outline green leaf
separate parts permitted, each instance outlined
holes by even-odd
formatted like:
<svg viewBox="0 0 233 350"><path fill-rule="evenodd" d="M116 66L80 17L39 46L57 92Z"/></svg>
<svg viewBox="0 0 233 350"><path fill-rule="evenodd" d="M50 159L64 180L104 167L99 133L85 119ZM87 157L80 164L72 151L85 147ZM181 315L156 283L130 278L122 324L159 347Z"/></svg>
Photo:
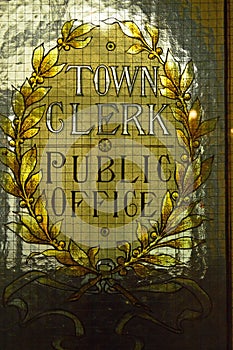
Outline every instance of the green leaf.
<svg viewBox="0 0 233 350"><path fill-rule="evenodd" d="M188 237L184 237L178 238L162 243L162 239L160 242L162 246L170 247L176 249L192 249L205 241L201 240L197 240L192 238L193 237L186 236Z"/></svg>
<svg viewBox="0 0 233 350"><path fill-rule="evenodd" d="M2 163L11 169L13 173L18 174L19 169L19 165L16 156L16 154L8 149L9 148L4 147L0 147L0 159Z"/></svg>
<svg viewBox="0 0 233 350"><path fill-rule="evenodd" d="M37 151L35 146L34 146L23 154L22 159L20 171L20 178L21 184L25 186L25 184L29 176L33 171L36 165L37 161Z"/></svg>
<svg viewBox="0 0 233 350"><path fill-rule="evenodd" d="M150 271L145 265L138 263L136 263L132 265L132 267L137 275L142 278L143 278L147 277L150 273Z"/></svg>
<svg viewBox="0 0 233 350"><path fill-rule="evenodd" d="M175 93L171 90L167 88L162 88L161 90L160 88L160 92L162 96L172 99L176 99L177 97L176 93Z"/></svg>
<svg viewBox="0 0 233 350"><path fill-rule="evenodd" d="M15 222L11 222L6 225L7 228L18 235L21 239L27 243L33 243L38 244L45 243L43 242L45 241L41 240L30 232L27 227L22 224Z"/></svg>
<svg viewBox="0 0 233 350"><path fill-rule="evenodd" d="M128 260L130 256L131 248L131 244L127 241L121 241L123 242L118 242L118 248L119 250L124 252L126 257L126 260Z"/></svg>
<svg viewBox="0 0 233 350"><path fill-rule="evenodd" d="M40 45L34 49L33 53L32 62L32 66L36 73L38 73L44 56L44 44L42 44Z"/></svg>
<svg viewBox="0 0 233 350"><path fill-rule="evenodd" d="M4 171L0 171L0 174L1 180L0 184L4 191L5 191L8 193L17 197L21 197L22 195L22 194L16 183L12 177L9 173Z"/></svg>
<svg viewBox="0 0 233 350"><path fill-rule="evenodd" d="M137 231L137 238L141 244L142 248L143 249L147 247L149 243L149 236L148 231L146 226L140 224L142 223L138 222Z"/></svg>
<svg viewBox="0 0 233 350"><path fill-rule="evenodd" d="M159 36L159 29L157 27L153 26L148 23L146 23L145 27L147 31L151 37L152 41L152 46L155 51L156 46L158 42Z"/></svg>
<svg viewBox="0 0 233 350"><path fill-rule="evenodd" d="M31 272L27 272L8 285L5 289L3 295L3 300L5 304L6 304L11 297L11 296L24 287L29 284L41 277L43 277L47 275L43 272L37 271L29 271Z"/></svg>
<svg viewBox="0 0 233 350"><path fill-rule="evenodd" d="M188 90L192 83L194 79L194 69L193 62L191 61L189 61L186 65L184 70L181 76L180 81L180 90L184 93Z"/></svg>
<svg viewBox="0 0 233 350"><path fill-rule="evenodd" d="M57 236L61 233L61 229L62 221L64 220L60 220L58 221L51 226L50 231L50 235L51 239L53 239L57 238Z"/></svg>
<svg viewBox="0 0 233 350"><path fill-rule="evenodd" d="M173 204L170 191L168 190L164 196L162 201L161 216L162 225L164 226L166 223L168 219L172 212L173 208Z"/></svg>
<svg viewBox="0 0 233 350"><path fill-rule="evenodd" d="M27 182L25 187L27 195L30 197L31 196L34 194L42 178L42 172L40 171L31 176Z"/></svg>
<svg viewBox="0 0 233 350"><path fill-rule="evenodd" d="M72 40L76 38L86 34L90 32L93 29L97 27L97 26L91 23L86 23L79 26L71 32L68 38L68 43Z"/></svg>
<svg viewBox="0 0 233 350"><path fill-rule="evenodd" d="M23 84L20 89L21 94L23 95L25 100L27 99L32 92L33 91L28 79L26 78Z"/></svg>
<svg viewBox="0 0 233 350"><path fill-rule="evenodd" d="M81 265L86 265L88 259L89 262L88 256L85 252L85 251L80 248L73 240L70 240L69 247L68 249L71 255L72 259L76 262Z"/></svg>
<svg viewBox="0 0 233 350"><path fill-rule="evenodd" d="M173 257L169 255L163 254L159 255L150 255L146 257L141 259L142 260L150 264L159 266L168 267L176 266L176 265L181 263L176 259Z"/></svg>
<svg viewBox="0 0 233 350"><path fill-rule="evenodd" d="M130 21L118 21L118 20L114 18L110 18L104 21L104 23L112 25L110 24L118 23L121 29L124 34L131 38L140 39L138 40L143 40L143 37L141 32L137 25L134 22Z"/></svg>
<svg viewBox="0 0 233 350"><path fill-rule="evenodd" d="M65 63L63 64L57 65L52 67L47 71L43 73L43 77L51 78L54 77L60 73L66 64Z"/></svg>
<svg viewBox="0 0 233 350"><path fill-rule="evenodd" d="M12 104L13 110L15 115L19 118L21 118L23 116L25 109L25 105L24 98L20 91L19 92L16 88L14 92L13 91Z"/></svg>
<svg viewBox="0 0 233 350"><path fill-rule="evenodd" d="M218 118L214 118L207 120L201 123L199 127L196 132L195 131L194 138L195 140L215 130L217 122L218 122Z"/></svg>
<svg viewBox="0 0 233 350"><path fill-rule="evenodd" d="M28 116L24 119L23 124L22 122L21 132L24 132L32 128L38 124L42 118L43 117L46 105L42 105L42 106L37 107L31 110L31 111Z"/></svg>
<svg viewBox="0 0 233 350"><path fill-rule="evenodd" d="M33 236L34 236L43 241L47 241L49 240L48 238L39 225L35 218L25 213L21 213L23 214L20 214L20 219L24 226L26 226Z"/></svg>
<svg viewBox="0 0 233 350"><path fill-rule="evenodd" d="M0 127L4 133L14 139L15 139L14 129L13 128L12 123L9 118L6 117L0 114Z"/></svg>
<svg viewBox="0 0 233 350"><path fill-rule="evenodd" d="M88 250L87 254L89 258L90 263L93 268L96 268L96 265L95 258L98 253L100 249L100 247L98 246L94 247L92 247Z"/></svg>
<svg viewBox="0 0 233 350"><path fill-rule="evenodd" d="M165 71L166 75L173 83L177 87L179 87L180 81L180 64L175 60L170 51L169 49L168 51L165 64Z"/></svg>
<svg viewBox="0 0 233 350"><path fill-rule="evenodd" d="M41 100L46 96L50 89L50 87L40 87L33 91L27 99L26 101L26 105L29 106L35 103L40 101Z"/></svg>
<svg viewBox="0 0 233 350"><path fill-rule="evenodd" d="M82 49L84 48L91 42L92 38L93 37L87 37L86 39L82 40L73 40L69 42L69 45L74 48L77 49Z"/></svg>
<svg viewBox="0 0 233 350"><path fill-rule="evenodd" d="M22 139L30 139L34 137L39 133L40 129L41 128L33 128L29 129L22 133L21 134Z"/></svg>
<svg viewBox="0 0 233 350"><path fill-rule="evenodd" d="M65 22L63 26L62 25L61 33L63 38L63 42L64 40L65 42L68 37L75 21L73 20Z"/></svg>
<svg viewBox="0 0 233 350"><path fill-rule="evenodd" d="M146 49L142 44L133 44L133 45L129 47L129 48L126 52L126 53L134 55L135 54L137 54L143 51L143 50L147 50Z"/></svg>

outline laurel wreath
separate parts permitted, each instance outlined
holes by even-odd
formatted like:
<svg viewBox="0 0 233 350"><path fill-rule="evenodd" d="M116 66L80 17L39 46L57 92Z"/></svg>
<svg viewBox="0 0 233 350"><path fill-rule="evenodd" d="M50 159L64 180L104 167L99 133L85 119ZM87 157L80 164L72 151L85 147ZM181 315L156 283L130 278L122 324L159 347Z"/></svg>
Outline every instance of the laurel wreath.
<svg viewBox="0 0 233 350"><path fill-rule="evenodd" d="M156 266L165 268L181 265L181 261L171 255L158 253L157 248L168 247L174 249L192 249L204 242L189 235L191 230L201 226L208 217L194 213L199 202L196 193L206 181L210 175L214 156L204 159L200 151L202 139L216 128L217 118L203 120L203 114L201 104L197 97L192 103L190 90L195 77L193 61L189 61L182 71L180 64L173 56L170 50L167 51L165 60L163 60L163 49L158 47L159 35L158 28L147 23L143 33L133 21L119 21L112 18L104 22L110 25L117 23L126 36L135 39L135 43L128 48L127 54L135 55L143 51L147 52L149 60L156 60L163 66L164 72L160 77L161 87L160 94L174 101L171 107L174 119L180 124L176 131L177 139L183 151L180 162L176 161L174 176L177 188L175 192L167 191L162 199L160 221L151 220L149 228L139 222L136 233L137 241L136 246L127 241L121 242L117 248L120 252L114 264L114 268L102 269L98 259L99 247L92 247L86 251L70 238L68 245L64 239L60 239L62 222L51 223L46 206L46 198L42 195L37 196L37 190L42 178L42 170L36 171L37 161L37 149L35 145L25 151L25 142L32 139L39 133L40 129L38 125L44 114L46 105L38 105L48 93L51 88L40 86L48 79L55 77L63 70L65 63L58 64L60 50L83 49L93 40L91 36L83 37L97 27L89 22L74 28L74 20L66 22L63 26L61 31L62 37L57 40L57 45L45 54L44 44L39 46L33 51L32 62L33 72L30 78L25 80L20 89L14 88L12 102L14 117L13 122L7 117L0 114L0 126L9 139L9 147L0 147L1 162L10 170L1 172L1 185L6 192L20 199L21 212L17 213L19 220L6 224L7 228L16 234L26 243L32 244L50 245L51 248L40 252L32 252L27 259L40 255L47 257L54 257L60 264L63 273L75 277L88 276L87 281L78 291L74 291L68 300L77 300L89 289L105 279L110 287L121 293L134 304L141 304L138 300L121 286L113 276L119 275L124 276L131 270L140 278L145 278L149 276ZM57 287L63 287L59 282L46 279L43 272L31 272L27 277L32 281L36 279L40 282ZM5 291L5 302L19 287L19 281L15 286L10 285ZM20 286L24 285L20 280Z"/></svg>

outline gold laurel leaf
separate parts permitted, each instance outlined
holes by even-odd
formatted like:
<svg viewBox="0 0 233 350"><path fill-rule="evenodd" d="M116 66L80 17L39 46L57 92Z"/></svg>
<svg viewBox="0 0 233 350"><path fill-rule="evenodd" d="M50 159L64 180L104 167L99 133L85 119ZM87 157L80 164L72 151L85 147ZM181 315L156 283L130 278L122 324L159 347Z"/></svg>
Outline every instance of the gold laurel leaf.
<svg viewBox="0 0 233 350"><path fill-rule="evenodd" d="M189 216L192 212L194 208L197 204L199 202L192 202L185 205L181 205L174 208L169 218L168 219L165 229L165 232L171 232L171 230L175 230L181 222L184 219Z"/></svg>
<svg viewBox="0 0 233 350"><path fill-rule="evenodd" d="M100 249L100 247L98 246L94 247L92 247L88 250L87 254L89 258L90 263L93 268L96 268L96 265L95 258L98 253Z"/></svg>
<svg viewBox="0 0 233 350"><path fill-rule="evenodd" d="M175 85L175 86L179 87L180 79L180 65L174 58L169 49L167 55L166 59L165 66L164 65L166 75Z"/></svg>
<svg viewBox="0 0 233 350"><path fill-rule="evenodd" d="M191 193L193 190L194 184L197 179L200 175L201 171L201 159L199 155L192 163L191 162L188 166L184 177L183 187L185 194Z"/></svg>
<svg viewBox="0 0 233 350"><path fill-rule="evenodd" d="M182 192L183 188L183 184L185 173L185 166L182 164L178 162L176 162L175 178L176 182L177 185L179 190Z"/></svg>
<svg viewBox="0 0 233 350"><path fill-rule="evenodd" d="M16 154L7 148L5 147L0 147L0 161L5 165L11 169L14 174L18 174L19 166L16 156Z"/></svg>
<svg viewBox="0 0 233 350"><path fill-rule="evenodd" d="M35 243L39 244L44 242L38 238L31 233L26 226L23 225L19 223L13 222L6 224L6 227L16 234L27 243Z"/></svg>
<svg viewBox="0 0 233 350"><path fill-rule="evenodd" d="M181 76L180 81L180 90L184 93L188 90L192 83L194 79L194 69L193 62L191 61L189 61L186 65L184 70Z"/></svg>
<svg viewBox="0 0 233 350"><path fill-rule="evenodd" d="M137 275L142 278L144 278L149 275L150 271L145 265L138 263L136 263L132 265L132 267Z"/></svg>
<svg viewBox="0 0 233 350"><path fill-rule="evenodd" d="M25 186L25 184L29 176L33 171L36 165L37 161L37 151L35 146L34 146L23 154L20 169L20 180L22 185Z"/></svg>
<svg viewBox="0 0 233 350"><path fill-rule="evenodd" d="M174 84L173 83L168 77L161 75L160 78L161 83L164 87L169 89L170 91L174 92L175 95L177 91L177 90Z"/></svg>
<svg viewBox="0 0 233 350"><path fill-rule="evenodd" d="M10 194L14 195L16 197L20 197L22 196L21 192L16 183L12 177L8 172L2 171L0 172L1 180L0 185L4 190L5 191Z"/></svg>
<svg viewBox="0 0 233 350"><path fill-rule="evenodd" d="M91 23L87 23L79 26L71 32L67 40L68 43L72 40L76 38L86 34L88 33L97 26Z"/></svg>
<svg viewBox="0 0 233 350"><path fill-rule="evenodd" d="M57 63L59 55L59 51L57 47L54 47L49 51L43 59L41 63L40 69L39 71L43 77L43 74L51 69Z"/></svg>
<svg viewBox="0 0 233 350"><path fill-rule="evenodd" d="M193 188L193 190L197 190L209 177L211 173L213 161L214 160L214 156L211 157L205 160L201 163L201 168L200 175L196 180L194 183Z"/></svg>
<svg viewBox="0 0 233 350"><path fill-rule="evenodd" d="M53 239L57 238L57 237L61 232L61 230L62 220L60 220L58 221L51 226L50 231L50 235L51 239Z"/></svg>
<svg viewBox="0 0 233 350"><path fill-rule="evenodd" d="M23 95L26 100L28 97L32 92L32 88L30 84L28 79L25 79L25 80L23 84L20 89L21 94Z"/></svg>
<svg viewBox="0 0 233 350"><path fill-rule="evenodd" d="M124 34L125 34L129 37L139 39L143 39L142 33L141 32L137 25L132 21L121 21L123 22L118 21L119 24Z"/></svg>
<svg viewBox="0 0 233 350"><path fill-rule="evenodd" d="M218 122L218 118L212 118L212 119L202 122L196 131L194 135L194 138L195 140L215 130L217 122Z"/></svg>
<svg viewBox="0 0 233 350"><path fill-rule="evenodd" d="M162 202L161 215L161 219L162 225L165 225L168 219L172 212L173 208L173 202L172 200L170 191L168 190L164 196Z"/></svg>
<svg viewBox="0 0 233 350"><path fill-rule="evenodd" d="M19 91L15 89L15 91L13 91L12 104L13 110L15 115L19 118L21 118L23 116L25 109L25 105L24 98L20 91Z"/></svg>
<svg viewBox="0 0 233 350"><path fill-rule="evenodd" d="M143 51L143 50L147 50L146 49L142 44L133 44L126 52L129 54L133 54L131 55L137 54Z"/></svg>
<svg viewBox="0 0 233 350"><path fill-rule="evenodd" d="M118 248L119 250L124 252L126 256L127 261L130 256L131 248L131 244L127 241L123 241L118 243Z"/></svg>
<svg viewBox="0 0 233 350"><path fill-rule="evenodd" d="M29 106L35 103L40 101L41 100L46 96L50 89L50 87L40 87L33 91L32 94L27 98L26 103L26 105Z"/></svg>
<svg viewBox="0 0 233 350"><path fill-rule="evenodd" d="M187 118L184 112L180 109L173 106L171 106L172 111L173 115L174 118L178 121L182 123L185 123L186 125L187 119Z"/></svg>
<svg viewBox="0 0 233 350"><path fill-rule="evenodd" d="M66 275L69 276L76 277L80 277L86 275L88 273L90 273L90 271L89 269L82 266L76 265L78 266L61 267L61 272Z"/></svg>
<svg viewBox="0 0 233 350"><path fill-rule="evenodd" d="M67 41L65 40L67 39L69 35L73 25L75 21L73 20L65 22L63 26L62 27L61 32L63 39L63 41Z"/></svg>
<svg viewBox="0 0 233 350"><path fill-rule="evenodd" d="M152 40L152 46L155 51L156 46L158 42L159 36L159 29L157 27L153 26L148 23L146 23L145 27L150 36L151 36Z"/></svg>
<svg viewBox="0 0 233 350"><path fill-rule="evenodd" d="M43 251L41 254L45 256L51 257L55 257L58 262L64 265L72 266L73 265L77 265L77 264L72 258L70 252L64 250L64 251L52 249L50 249Z"/></svg>
<svg viewBox="0 0 233 350"><path fill-rule="evenodd" d="M204 216L198 215L193 214L195 215L190 215L183 219L177 226L170 230L166 231L166 236L168 236L184 232L193 228L196 228L202 225L203 222L208 219Z"/></svg>
<svg viewBox="0 0 233 350"><path fill-rule="evenodd" d="M69 45L74 48L77 49L82 49L84 48L91 42L92 38L93 37L87 37L86 39L82 40L75 40L75 39L69 42Z"/></svg>
<svg viewBox="0 0 233 350"><path fill-rule="evenodd" d="M33 195L39 185L40 182L42 178L42 172L40 171L31 176L27 182L25 187L27 195L29 196Z"/></svg>
<svg viewBox="0 0 233 350"><path fill-rule="evenodd" d="M48 71L43 73L42 76L46 78L46 77L49 78L55 77L56 75L60 73L66 64L65 63L63 64L57 65L50 68Z"/></svg>
<svg viewBox="0 0 233 350"><path fill-rule="evenodd" d="M81 265L86 265L86 262L88 258L88 256L85 252L85 251L80 248L73 240L70 240L69 247L68 249L71 255L72 259L76 262Z"/></svg>
<svg viewBox="0 0 233 350"><path fill-rule="evenodd" d="M143 40L143 36L140 30L137 25L134 22L130 21L120 21L115 18L110 18L106 20L105 19L104 23L112 25L112 24L117 23L118 23L121 29L124 34L131 38L135 38L141 40Z"/></svg>
<svg viewBox="0 0 233 350"><path fill-rule="evenodd" d="M189 140L186 136L182 130L178 129L176 130L177 136L178 141L180 145L180 146L185 148L188 149L189 149Z"/></svg>
<svg viewBox="0 0 233 350"><path fill-rule="evenodd" d="M0 115L0 127L4 133L8 136L9 136L14 139L15 137L14 129L13 128L12 123L9 118L6 117L1 114Z"/></svg>
<svg viewBox="0 0 233 350"><path fill-rule="evenodd" d="M42 228L45 232L48 232L48 224L49 220L48 213L46 207L46 200L45 200L43 195L39 196L35 204L34 211L35 211L35 215L41 217L42 219L40 223L39 223Z"/></svg>
<svg viewBox="0 0 233 350"><path fill-rule="evenodd" d="M33 53L32 62L32 66L36 73L38 74L38 73L40 69L41 63L43 59L44 55L44 44L41 44L41 45L34 49Z"/></svg>
<svg viewBox="0 0 233 350"><path fill-rule="evenodd" d="M162 96L172 99L176 99L177 97L176 93L175 93L169 89L167 88L162 88L164 89L160 89L160 92Z"/></svg>
<svg viewBox="0 0 233 350"><path fill-rule="evenodd" d="M27 130L19 135L23 138L21 139L30 139L37 135L39 132L40 128L32 128L28 130Z"/></svg>
<svg viewBox="0 0 233 350"><path fill-rule="evenodd" d="M171 256L166 254L161 254L159 255L151 255L147 256L144 258L142 260L147 263L159 266L166 267L171 267L181 263L178 260Z"/></svg>
<svg viewBox="0 0 233 350"><path fill-rule="evenodd" d="M194 102L189 112L188 120L189 126L192 136L196 134L195 133L198 129L200 124L202 112L201 109L201 105L199 99L197 98Z"/></svg>
<svg viewBox="0 0 233 350"><path fill-rule="evenodd" d="M32 110L29 114L23 121L21 129L21 132L23 132L35 126L39 123L43 116L45 109L46 105L42 105L42 106L37 107L33 109Z"/></svg>
<svg viewBox="0 0 233 350"><path fill-rule="evenodd" d="M168 247L176 249L191 249L195 247L204 241L202 240L195 240L191 237L187 236L188 237L183 237L174 239L169 241L167 241L163 244L161 245ZM162 243L162 240L159 242Z"/></svg>
<svg viewBox="0 0 233 350"><path fill-rule="evenodd" d="M43 241L48 241L48 237L47 236L41 228L35 218L29 215L30 214L22 213L24 214L20 214L20 219L23 225L26 226L31 233L32 234L37 238Z"/></svg>
<svg viewBox="0 0 233 350"><path fill-rule="evenodd" d="M148 231L146 226L140 224L142 223L138 222L137 229L137 238L141 244L143 249L148 246L149 242L149 236Z"/></svg>
<svg viewBox="0 0 233 350"><path fill-rule="evenodd" d="M35 204L34 211L36 215L37 216L41 218L40 223L39 223L41 228L47 233L48 232L48 228L49 218L48 213L46 207L46 200L44 197L44 195L42 195L38 197Z"/></svg>

